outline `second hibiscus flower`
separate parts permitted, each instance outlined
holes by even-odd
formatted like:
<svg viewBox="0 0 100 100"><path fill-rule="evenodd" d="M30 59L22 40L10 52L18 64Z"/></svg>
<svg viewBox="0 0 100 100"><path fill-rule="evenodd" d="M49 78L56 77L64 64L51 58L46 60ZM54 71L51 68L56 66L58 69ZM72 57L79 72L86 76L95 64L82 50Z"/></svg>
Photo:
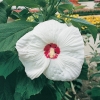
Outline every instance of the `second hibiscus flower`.
<svg viewBox="0 0 100 100"><path fill-rule="evenodd" d="M50 20L41 23L36 26L33 30L29 32L18 40L16 44L16 48L18 52L20 61L21 61L25 68L25 71L28 77L32 79L39 77L42 73L49 79L51 80L62 81L71 81L77 78L79 75L81 71L82 65L84 61L84 43L81 35L79 31L76 27L72 26L67 26L66 24L60 23L54 20Z"/></svg>

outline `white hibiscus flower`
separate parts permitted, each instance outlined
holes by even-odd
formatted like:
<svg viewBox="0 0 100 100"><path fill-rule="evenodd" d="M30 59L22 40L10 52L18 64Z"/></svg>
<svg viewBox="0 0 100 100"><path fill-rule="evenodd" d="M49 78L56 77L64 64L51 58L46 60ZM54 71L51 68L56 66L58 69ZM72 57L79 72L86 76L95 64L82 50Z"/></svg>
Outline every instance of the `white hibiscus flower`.
<svg viewBox="0 0 100 100"><path fill-rule="evenodd" d="M18 51L20 61L21 61L25 68L25 71L28 77L32 79L39 77L42 73L49 79L51 80L64 81L70 81L76 79L79 75L81 71L82 66L84 59L84 45L82 37L79 31L76 27L72 26L68 27L66 24L60 23L54 20L50 20L41 23L36 26L33 30L29 32L17 41L16 46L17 51Z"/></svg>

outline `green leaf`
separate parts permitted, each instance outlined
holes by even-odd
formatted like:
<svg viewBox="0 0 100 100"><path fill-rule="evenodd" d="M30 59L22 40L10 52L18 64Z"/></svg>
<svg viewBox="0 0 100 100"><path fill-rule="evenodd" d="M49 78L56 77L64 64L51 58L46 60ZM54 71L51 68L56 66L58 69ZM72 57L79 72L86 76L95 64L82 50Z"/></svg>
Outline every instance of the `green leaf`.
<svg viewBox="0 0 100 100"><path fill-rule="evenodd" d="M20 93L15 93L14 96L15 97L14 100L26 100L22 98Z"/></svg>
<svg viewBox="0 0 100 100"><path fill-rule="evenodd" d="M32 15L29 11L28 9L24 9L20 12L13 11L11 14L11 17L14 17L19 19L24 20L26 21L28 17Z"/></svg>
<svg viewBox="0 0 100 100"><path fill-rule="evenodd" d="M100 73L94 73L96 74L92 74L90 77L91 80L93 77L100 77Z"/></svg>
<svg viewBox="0 0 100 100"><path fill-rule="evenodd" d="M92 88L89 92L89 94L93 100L100 100L100 87L96 87Z"/></svg>
<svg viewBox="0 0 100 100"><path fill-rule="evenodd" d="M16 83L17 76L19 71L20 66L18 69L14 70L11 74L6 77L6 81L8 82L10 87L11 87L11 90L14 96L15 91Z"/></svg>
<svg viewBox="0 0 100 100"><path fill-rule="evenodd" d="M56 97L54 88L51 87L47 85L48 86L45 86L41 92L42 93L40 93L36 95L31 96L31 98L27 100L57 100ZM18 98L18 100L19 100L19 99Z"/></svg>
<svg viewBox="0 0 100 100"><path fill-rule="evenodd" d="M99 62L100 60L100 56L95 56L97 57L92 57L90 61L91 62L96 61L94 62Z"/></svg>
<svg viewBox="0 0 100 100"><path fill-rule="evenodd" d="M33 15L31 14L33 13L30 13L28 9L23 9L20 13L19 11L20 19L25 20L27 20L28 17Z"/></svg>
<svg viewBox="0 0 100 100"><path fill-rule="evenodd" d="M82 9L87 6L81 5L78 6L76 6L75 5L74 10Z"/></svg>
<svg viewBox="0 0 100 100"><path fill-rule="evenodd" d="M88 80L88 74L87 76L88 70L88 63L87 65L86 61L84 61L84 64L83 64L81 72L78 78L78 79L87 80Z"/></svg>
<svg viewBox="0 0 100 100"><path fill-rule="evenodd" d="M62 11L67 10L72 11L73 9L73 4L69 2L65 3L67 4L62 4L58 6L58 11L64 12Z"/></svg>
<svg viewBox="0 0 100 100"><path fill-rule="evenodd" d="M82 86L82 80L81 79L77 79L73 81L73 83L75 87L74 87L76 91L80 91Z"/></svg>
<svg viewBox="0 0 100 100"><path fill-rule="evenodd" d="M62 96L61 95L57 90L56 93L57 100L62 100Z"/></svg>
<svg viewBox="0 0 100 100"><path fill-rule="evenodd" d="M72 24L76 27L80 26L78 27L80 28L82 26L86 26L87 27L89 31L92 35L94 39L94 41L96 41L97 33L98 33L97 28L96 26L90 23L83 19L77 18L72 18L71 21ZM78 24L78 25L77 25L77 24Z"/></svg>
<svg viewBox="0 0 100 100"><path fill-rule="evenodd" d="M15 6L20 6L33 7L38 7L38 6L35 1L37 0L23 0L25 1L21 0L5 0L10 6L17 5Z"/></svg>
<svg viewBox="0 0 100 100"><path fill-rule="evenodd" d="M36 3L42 7L46 7L46 1L44 0L37 0Z"/></svg>
<svg viewBox="0 0 100 100"><path fill-rule="evenodd" d="M7 51L7 50L11 51L15 50L15 45L18 40L19 39L28 32L33 29L33 27L38 23L33 23L22 21L16 21L14 22L5 24L1 24L0 27L0 51Z"/></svg>
<svg viewBox="0 0 100 100"><path fill-rule="evenodd" d="M69 82L64 82L65 89L66 87L67 89L71 87Z"/></svg>
<svg viewBox="0 0 100 100"><path fill-rule="evenodd" d="M89 43L90 48L94 51L94 49Z"/></svg>
<svg viewBox="0 0 100 100"><path fill-rule="evenodd" d="M12 90L11 92L11 88L9 84L4 78L5 77L1 77L0 75L0 100L14 100Z"/></svg>
<svg viewBox="0 0 100 100"><path fill-rule="evenodd" d="M96 66L97 70L100 70L100 63L97 63L97 68Z"/></svg>
<svg viewBox="0 0 100 100"><path fill-rule="evenodd" d="M81 88L82 84L82 80L81 79L77 79L72 82L77 86L80 86Z"/></svg>
<svg viewBox="0 0 100 100"><path fill-rule="evenodd" d="M20 12L19 13L20 15L24 17L24 15L28 14L29 13L28 9L24 9Z"/></svg>
<svg viewBox="0 0 100 100"><path fill-rule="evenodd" d="M57 91L55 91L57 99L58 100L62 100L60 99L64 98L64 100L68 100L67 99L72 97L68 94L66 94L66 89L70 88L70 84L67 82L55 81L54 84L55 90Z"/></svg>
<svg viewBox="0 0 100 100"><path fill-rule="evenodd" d="M6 6L4 2L3 2L1 3L0 4L0 25L2 23L6 23L7 21L7 17Z"/></svg>
<svg viewBox="0 0 100 100"><path fill-rule="evenodd" d="M16 19L21 19L21 18L20 14L15 11L14 10L11 14L11 16L14 20L14 16Z"/></svg>
<svg viewBox="0 0 100 100"><path fill-rule="evenodd" d="M18 72L17 70L13 71L13 73L11 73L5 80L3 76L0 76L0 100L14 100L14 95L15 89L16 83L15 85L16 81L16 78L18 77L16 77L18 73L16 72ZM18 100L19 100L19 99L18 98Z"/></svg>
<svg viewBox="0 0 100 100"><path fill-rule="evenodd" d="M62 3L63 2L69 2L69 0L61 0ZM60 0L59 0L59 1L60 1Z"/></svg>
<svg viewBox="0 0 100 100"><path fill-rule="evenodd" d="M10 74L17 68L22 65L21 64L21 63L18 58L18 55L10 51L5 51L7 52L0 52L0 76L4 76L5 78Z"/></svg>
<svg viewBox="0 0 100 100"><path fill-rule="evenodd" d="M46 83L46 78L44 76L40 76L39 78L32 80L28 78L24 72L21 72L19 75L18 79L17 80L17 84L16 82L17 85L15 89L15 93L14 96L15 100L17 100L19 99L15 96L19 95L19 98L23 98L21 100L29 99L31 95L35 95L41 92L41 91Z"/></svg>
<svg viewBox="0 0 100 100"><path fill-rule="evenodd" d="M56 81L55 80L54 85L57 89L58 90L63 93L64 93L66 92L66 88L64 82L58 81Z"/></svg>
<svg viewBox="0 0 100 100"><path fill-rule="evenodd" d="M97 47L98 48L100 48L100 42Z"/></svg>
<svg viewBox="0 0 100 100"><path fill-rule="evenodd" d="M3 0L5 1L9 4L10 4L14 1L12 0Z"/></svg>

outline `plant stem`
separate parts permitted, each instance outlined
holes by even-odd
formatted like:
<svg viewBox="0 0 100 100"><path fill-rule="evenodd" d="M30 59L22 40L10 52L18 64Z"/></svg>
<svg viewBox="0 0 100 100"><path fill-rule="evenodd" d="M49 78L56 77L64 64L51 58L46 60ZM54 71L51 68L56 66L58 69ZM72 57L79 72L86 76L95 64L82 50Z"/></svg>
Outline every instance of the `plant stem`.
<svg viewBox="0 0 100 100"><path fill-rule="evenodd" d="M72 91L75 96L76 94L76 92L74 86L72 82L70 82L71 84Z"/></svg>

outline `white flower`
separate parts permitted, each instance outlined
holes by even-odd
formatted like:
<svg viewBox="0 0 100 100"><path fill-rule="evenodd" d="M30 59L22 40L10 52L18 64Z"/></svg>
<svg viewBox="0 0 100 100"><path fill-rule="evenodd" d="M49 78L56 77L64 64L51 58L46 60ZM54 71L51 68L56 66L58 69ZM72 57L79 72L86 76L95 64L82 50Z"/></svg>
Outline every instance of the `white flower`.
<svg viewBox="0 0 100 100"><path fill-rule="evenodd" d="M22 10L26 8L23 6L18 6L17 10L18 9Z"/></svg>
<svg viewBox="0 0 100 100"><path fill-rule="evenodd" d="M11 9L12 10L16 10L18 8L16 6L12 6Z"/></svg>
<svg viewBox="0 0 100 100"><path fill-rule="evenodd" d="M84 59L84 45L82 37L79 31L76 27L72 26L68 27L66 24L60 23L54 20L50 20L41 23L36 26L33 30L29 32L17 41L16 46L16 48L18 52L20 61L22 62L25 68L25 71L28 77L29 77L32 79L39 77L42 73L49 79L51 80L64 81L70 81L76 79L79 75L81 71L82 66Z"/></svg>
<svg viewBox="0 0 100 100"><path fill-rule="evenodd" d="M0 4L2 1L4 0L0 0Z"/></svg>

